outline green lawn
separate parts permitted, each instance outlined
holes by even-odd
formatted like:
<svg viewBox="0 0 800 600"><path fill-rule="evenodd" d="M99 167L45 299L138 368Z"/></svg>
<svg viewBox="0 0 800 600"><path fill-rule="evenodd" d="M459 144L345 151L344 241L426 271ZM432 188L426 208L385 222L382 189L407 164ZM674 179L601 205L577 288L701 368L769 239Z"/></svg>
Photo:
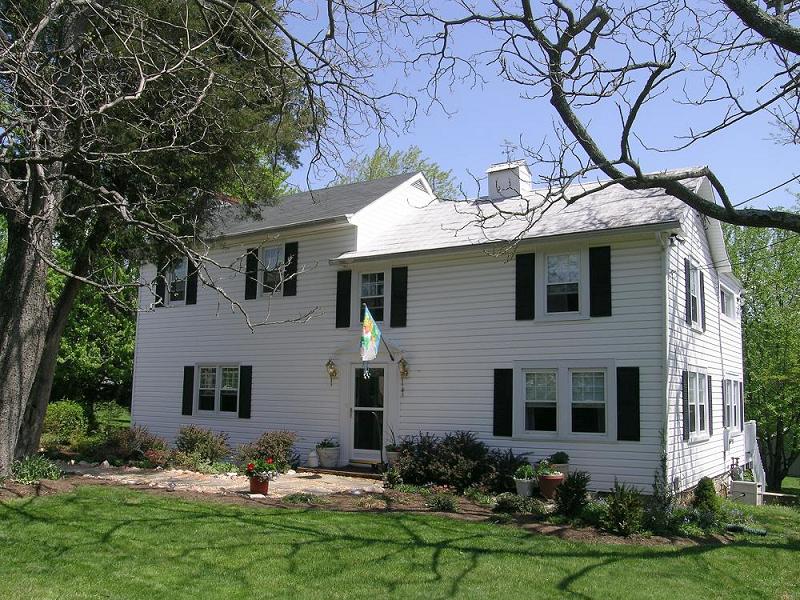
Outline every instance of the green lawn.
<svg viewBox="0 0 800 600"><path fill-rule="evenodd" d="M793 598L800 590L800 511L784 507L752 508L771 534L766 538L743 537L731 545L675 548L575 543L526 533L514 527L465 522L431 515L348 513L311 510L234 507L211 502L196 503L114 487L85 486L70 494L15 500L0 505L0 599L33 598L305 598L556 598Z"/></svg>
<svg viewBox="0 0 800 600"><path fill-rule="evenodd" d="M800 477L785 477L782 482L782 487L781 492L789 494L800 495Z"/></svg>

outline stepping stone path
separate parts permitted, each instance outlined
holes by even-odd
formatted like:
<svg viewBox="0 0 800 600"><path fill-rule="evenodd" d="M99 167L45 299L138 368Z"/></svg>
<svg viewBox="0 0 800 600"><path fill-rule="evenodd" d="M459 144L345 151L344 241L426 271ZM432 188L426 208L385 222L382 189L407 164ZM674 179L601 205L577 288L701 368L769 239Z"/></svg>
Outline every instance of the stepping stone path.
<svg viewBox="0 0 800 600"><path fill-rule="evenodd" d="M140 485L171 490L184 490L212 494L235 494L251 497L261 497L249 494L249 482L247 478L235 473L208 475L192 471L178 470L159 470L141 469L134 467L114 467L101 465L58 463L64 472L129 485ZM328 495L338 493L350 493L356 495L367 493L381 493L384 485L380 481L329 474L315 473L298 473L290 471L270 482L269 496L278 498L297 493L304 493L316 495Z"/></svg>

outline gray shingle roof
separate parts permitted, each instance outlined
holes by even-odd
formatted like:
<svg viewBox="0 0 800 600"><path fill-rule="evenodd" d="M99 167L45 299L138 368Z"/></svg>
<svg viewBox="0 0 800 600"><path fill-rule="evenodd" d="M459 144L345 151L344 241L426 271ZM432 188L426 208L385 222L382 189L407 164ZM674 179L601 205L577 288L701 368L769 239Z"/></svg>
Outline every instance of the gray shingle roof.
<svg viewBox="0 0 800 600"><path fill-rule="evenodd" d="M353 214L413 177L417 173L407 173L364 182L340 185L313 191L294 194L283 197L274 205L260 207L260 217L245 216L243 209L235 206L225 207L216 221L213 230L219 235L227 236L296 225L308 224L319 221L327 221Z"/></svg>

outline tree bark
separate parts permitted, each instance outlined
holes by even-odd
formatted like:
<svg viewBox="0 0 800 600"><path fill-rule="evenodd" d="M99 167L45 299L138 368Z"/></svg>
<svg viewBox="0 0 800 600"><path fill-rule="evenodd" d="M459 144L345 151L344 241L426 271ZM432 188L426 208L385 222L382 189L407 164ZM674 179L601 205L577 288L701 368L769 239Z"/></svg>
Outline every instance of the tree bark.
<svg viewBox="0 0 800 600"><path fill-rule="evenodd" d="M39 250L50 251L56 220L52 195L56 190L45 191L48 197L37 203L37 219L22 219L11 213L8 220L8 250L0 282L0 475L6 475L10 472L22 420L45 344L49 314L49 303L47 295L47 265L39 254Z"/></svg>

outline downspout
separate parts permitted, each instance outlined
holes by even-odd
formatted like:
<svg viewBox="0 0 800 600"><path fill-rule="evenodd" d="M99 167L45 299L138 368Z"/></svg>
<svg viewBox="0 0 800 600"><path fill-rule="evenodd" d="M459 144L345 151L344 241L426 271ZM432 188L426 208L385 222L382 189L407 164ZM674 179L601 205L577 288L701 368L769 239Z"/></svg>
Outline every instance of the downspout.
<svg viewBox="0 0 800 600"><path fill-rule="evenodd" d="M671 487L673 479L672 466L669 461L668 447L669 439L669 415L670 405L669 382L670 368L669 357L670 335L670 312L669 289L670 263L670 249L672 245L672 238L669 232L661 232L656 236L662 248L662 296L664 316L662 333L663 339L662 386L664 405L662 414L661 439L661 453L659 457L659 468L663 470L663 474L666 480L665 485Z"/></svg>

